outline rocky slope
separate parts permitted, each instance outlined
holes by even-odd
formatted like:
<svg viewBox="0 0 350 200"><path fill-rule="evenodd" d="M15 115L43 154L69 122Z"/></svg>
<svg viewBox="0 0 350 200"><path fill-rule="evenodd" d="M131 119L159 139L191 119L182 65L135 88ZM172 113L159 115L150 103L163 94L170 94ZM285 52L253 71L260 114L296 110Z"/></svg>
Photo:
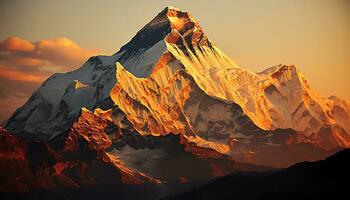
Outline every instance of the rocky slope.
<svg viewBox="0 0 350 200"><path fill-rule="evenodd" d="M62 149L46 143L27 139L23 140L1 128L0 133L0 199L79 199L83 198L94 199L100 198L137 199L153 199L166 195L177 193L203 183L215 177L222 176L234 171L259 171L272 170L272 168L236 162L231 159L220 154L209 155L210 150L202 148L197 150L205 154L195 155L186 151L178 136L171 135L159 137L150 136L144 137L136 132L118 128L113 122L108 113L98 109L93 113L83 108L79 120L74 123L68 133Z"/></svg>
<svg viewBox="0 0 350 200"><path fill-rule="evenodd" d="M162 192L160 186L154 183L155 180L131 169L126 168L121 161L110 157L103 149L112 143L103 136L95 133L93 137L86 137L77 129L73 128L64 150L59 150L53 149L50 145L36 141L21 140L0 128L0 199L94 199L111 197L121 199L153 199L159 196ZM102 144L103 147L96 148L95 144ZM85 120L78 123L87 123Z"/></svg>
<svg viewBox="0 0 350 200"><path fill-rule="evenodd" d="M92 111L96 110L113 123L119 135L124 131L135 132L143 136L163 136L171 134L179 135L181 143L185 145L186 150L198 155L217 156L225 156L239 161L278 166L286 166L301 160L316 160L342 148L350 147L350 108L349 103L336 97L324 98L311 88L302 74L295 66L278 65L259 73L250 72L238 66L209 40L196 20L188 13L172 7L167 7L133 37L131 41L122 47L119 52L111 56L98 56L90 58L82 67L74 71L62 74L54 74L35 92L25 105L18 109L9 120L5 127L10 132L28 139L36 139L52 144L58 148L63 148L71 128L84 130L84 128L73 126L74 122L85 120L84 109ZM97 126L92 129L95 133L108 134L106 128L90 121L88 126ZM276 159L270 159L272 154Z"/></svg>

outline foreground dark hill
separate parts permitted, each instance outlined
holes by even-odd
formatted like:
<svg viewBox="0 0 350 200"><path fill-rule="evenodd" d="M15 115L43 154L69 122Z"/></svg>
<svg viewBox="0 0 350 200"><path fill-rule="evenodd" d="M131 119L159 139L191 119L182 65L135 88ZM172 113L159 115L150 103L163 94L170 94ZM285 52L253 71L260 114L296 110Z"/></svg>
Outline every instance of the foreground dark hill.
<svg viewBox="0 0 350 200"><path fill-rule="evenodd" d="M335 154L327 159L315 162L302 162L285 169L278 172L262 173L237 173L224 177L218 179L189 192L174 197L164 198L167 199L189 200L198 199L204 200L207 199L237 199L241 200L254 199L338 199L347 199L348 192L347 188L350 176L349 168L350 170L350 149L346 149Z"/></svg>

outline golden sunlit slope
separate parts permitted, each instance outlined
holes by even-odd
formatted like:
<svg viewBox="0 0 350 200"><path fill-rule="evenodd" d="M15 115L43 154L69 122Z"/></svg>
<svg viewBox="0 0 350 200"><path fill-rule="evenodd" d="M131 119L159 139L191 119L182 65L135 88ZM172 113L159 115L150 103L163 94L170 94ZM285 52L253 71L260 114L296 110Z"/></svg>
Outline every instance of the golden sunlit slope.
<svg viewBox="0 0 350 200"><path fill-rule="evenodd" d="M278 65L257 74L248 71L237 66L211 42L207 39L196 21L186 12L171 8L167 10L167 14L162 18L162 22L167 20L171 29L161 42L166 43L166 48L152 67L148 77L139 78L127 72L121 64L117 64L117 78L118 82L111 94L112 98L116 103L126 114L129 120L133 122L138 131L144 134L160 135L170 133L182 133L187 134L192 131L194 135L208 134L213 131L207 125L215 123L215 135L225 134L224 141L230 138L239 138L240 130L237 126L227 126L230 122L234 122L237 111L226 107L231 104L233 106L238 104L243 111L252 121L255 125L264 130L286 129L291 128L306 137L313 137L325 128L330 128L330 137L334 137L338 145L346 147L350 144L348 140L350 130L347 124L350 120L348 106L344 103L338 103L330 99L326 99L310 88L306 80L299 70L293 66ZM201 100L199 92L207 98L218 99L219 105L212 105L206 108L198 108ZM197 99L198 105L187 106L185 102L189 102L193 98ZM144 32L151 29L155 22L151 23L144 28ZM337 120L338 116L341 111L342 120ZM199 115L200 112L206 112L203 116ZM225 125L218 125L221 121ZM129 69L137 66L128 66Z"/></svg>

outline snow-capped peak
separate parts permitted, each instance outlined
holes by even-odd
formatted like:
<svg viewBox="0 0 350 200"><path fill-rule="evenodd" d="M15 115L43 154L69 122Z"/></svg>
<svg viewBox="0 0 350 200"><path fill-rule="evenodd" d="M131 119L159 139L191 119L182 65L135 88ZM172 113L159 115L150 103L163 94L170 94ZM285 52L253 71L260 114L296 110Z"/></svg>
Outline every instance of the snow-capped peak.
<svg viewBox="0 0 350 200"><path fill-rule="evenodd" d="M196 59L204 65L214 65L218 67L222 65L229 66L233 66L237 67L228 57L211 43L196 20L188 13L172 7L167 7L147 24L125 45L114 56L118 57L118 61L131 73L138 77L147 77L153 72L153 67L164 53L169 51L175 54L182 53L181 57L186 57L190 60ZM209 55L210 59L205 61L203 59L208 58Z"/></svg>
<svg viewBox="0 0 350 200"><path fill-rule="evenodd" d="M158 42L166 37L166 35L170 33L172 29L177 29L180 33L182 29L185 29L185 24L187 27L191 25L188 23L197 24L191 16L188 13L172 7L167 7L162 11L139 31L137 33L128 43L121 48L120 52L123 52L131 54L146 48L150 48Z"/></svg>

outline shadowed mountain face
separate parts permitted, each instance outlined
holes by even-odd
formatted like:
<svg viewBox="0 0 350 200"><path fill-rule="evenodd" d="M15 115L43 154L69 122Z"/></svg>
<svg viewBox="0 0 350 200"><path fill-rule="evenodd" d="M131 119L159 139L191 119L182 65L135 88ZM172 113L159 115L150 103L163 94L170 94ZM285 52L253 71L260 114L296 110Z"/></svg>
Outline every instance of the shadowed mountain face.
<svg viewBox="0 0 350 200"><path fill-rule="evenodd" d="M205 182L215 177L223 176L235 171L259 171L270 170L274 167L286 167L303 160L316 161L350 146L350 103L336 97L324 98L312 89L301 72L295 66L277 65L258 73L250 72L238 66L223 53L205 34L197 21L189 13L168 6L145 26L125 45L116 53L110 56L94 56L79 68L71 72L55 74L45 81L22 107L17 110L2 129L2 141L1 168L7 169L7 164L19 167L20 175L4 172L5 181L0 183L1 191L14 192L18 191L33 195L38 191L52 191L56 194L68 194L77 187L86 189L83 193L102 188L129 188L135 196L124 196L134 199L168 195ZM140 197L136 195L146 187L150 192Z"/></svg>
<svg viewBox="0 0 350 200"><path fill-rule="evenodd" d="M214 180L209 183L198 188L177 196L166 198L163 199L172 199L185 200L196 199L200 200L213 199L238 199L242 200L259 199L333 199L342 199L347 197L347 183L350 177L349 169L350 165L348 161L350 158L350 149L346 149L324 160L313 162L304 162L296 164L286 169L275 172L251 173L237 173Z"/></svg>

